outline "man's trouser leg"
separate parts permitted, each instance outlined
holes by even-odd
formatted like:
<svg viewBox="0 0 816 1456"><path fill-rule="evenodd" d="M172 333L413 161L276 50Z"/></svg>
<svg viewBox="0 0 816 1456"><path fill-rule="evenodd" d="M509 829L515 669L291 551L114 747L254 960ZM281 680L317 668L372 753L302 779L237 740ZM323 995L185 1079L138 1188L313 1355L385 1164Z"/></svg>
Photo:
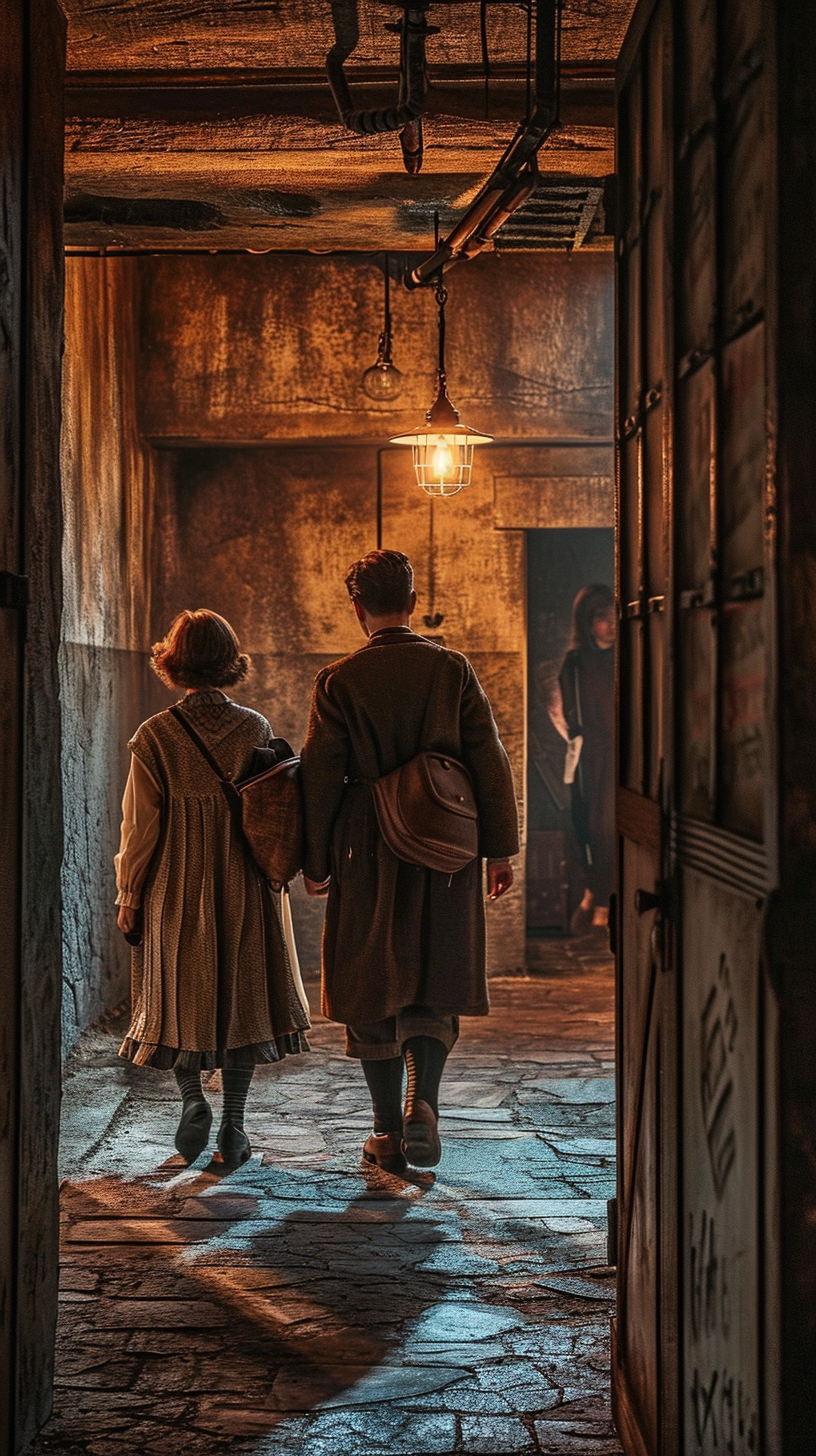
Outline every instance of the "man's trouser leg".
<svg viewBox="0 0 816 1456"><path fill-rule="evenodd" d="M439 1087L447 1056L458 1037L458 1017L437 1013L431 1008L415 1006L403 1009L394 1016L375 1023L347 1027L346 1054L360 1058L372 1099L375 1134L390 1134L393 1138L400 1127L411 1160L421 1166L434 1166L441 1155L437 1126ZM408 1073L408 1085L404 1115L401 1106L403 1056Z"/></svg>

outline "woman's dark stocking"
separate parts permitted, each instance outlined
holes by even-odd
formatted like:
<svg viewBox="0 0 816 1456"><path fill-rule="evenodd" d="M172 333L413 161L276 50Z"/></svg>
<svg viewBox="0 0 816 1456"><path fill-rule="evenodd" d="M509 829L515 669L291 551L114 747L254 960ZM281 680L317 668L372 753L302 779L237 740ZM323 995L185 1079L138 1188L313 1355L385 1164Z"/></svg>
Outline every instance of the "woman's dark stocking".
<svg viewBox="0 0 816 1456"><path fill-rule="evenodd" d="M200 1071L174 1069L176 1081L183 1099L183 1108L175 1139L175 1146L189 1164L193 1162L207 1146L212 1122L212 1111L203 1093Z"/></svg>
<svg viewBox="0 0 816 1456"><path fill-rule="evenodd" d="M174 1073L185 1107L191 1102L205 1102L200 1069L196 1071L183 1070L176 1068Z"/></svg>
<svg viewBox="0 0 816 1456"><path fill-rule="evenodd" d="M227 1068L222 1069L223 1099L222 1126L227 1123L238 1129L243 1131L245 1110L248 1093L254 1072L254 1065L249 1067Z"/></svg>
<svg viewBox="0 0 816 1456"><path fill-rule="evenodd" d="M251 1146L244 1128L244 1118L247 1096L254 1072L254 1065L249 1067L227 1068L222 1069L223 1099L222 1119L217 1138L217 1144L225 1169L235 1169L251 1156Z"/></svg>
<svg viewBox="0 0 816 1456"><path fill-rule="evenodd" d="M403 1117L402 1106L403 1061L401 1056L381 1059L362 1060L361 1064L371 1097L374 1116L374 1133L379 1134L401 1133Z"/></svg>
<svg viewBox="0 0 816 1456"><path fill-rule="evenodd" d="M438 1118L438 1103L440 1082L449 1051L444 1043L435 1037L420 1035L407 1040L403 1049L408 1078L406 1105L410 1108L418 1099L426 1102Z"/></svg>

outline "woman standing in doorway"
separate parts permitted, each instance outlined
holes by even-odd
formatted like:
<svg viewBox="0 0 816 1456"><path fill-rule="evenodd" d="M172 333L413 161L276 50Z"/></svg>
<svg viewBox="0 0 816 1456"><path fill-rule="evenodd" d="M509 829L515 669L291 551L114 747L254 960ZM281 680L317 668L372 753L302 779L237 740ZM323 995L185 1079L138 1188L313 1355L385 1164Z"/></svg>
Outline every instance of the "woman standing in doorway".
<svg viewBox="0 0 816 1456"><path fill-rule="evenodd" d="M308 1016L304 1008L287 895L276 894L261 875L233 818L220 782L176 713L181 713L214 756L224 777L239 778L248 771L255 750L270 744L273 734L265 717L232 701L223 690L243 680L250 666L229 623L212 611L182 611L152 652L152 666L166 686L185 690L179 704L143 722L130 743L132 761L124 797L120 851L116 857L118 925L135 944L132 961L133 1017L120 1053L135 1064L173 1070L184 1102L174 1145L189 1163L207 1148L213 1113L202 1089L201 1070L221 1067L224 1097L217 1147L226 1167L237 1167L251 1155L244 1124L244 1109L255 1065L307 1049Z"/></svg>
<svg viewBox="0 0 816 1456"><path fill-rule="evenodd" d="M609 586L598 584L582 588L573 604L572 638L558 677L572 752L568 751L567 762L572 773L572 815L585 869L584 895L570 922L574 934L608 923L608 907L614 879L615 793L614 762L614 646L616 638L616 615L613 594Z"/></svg>

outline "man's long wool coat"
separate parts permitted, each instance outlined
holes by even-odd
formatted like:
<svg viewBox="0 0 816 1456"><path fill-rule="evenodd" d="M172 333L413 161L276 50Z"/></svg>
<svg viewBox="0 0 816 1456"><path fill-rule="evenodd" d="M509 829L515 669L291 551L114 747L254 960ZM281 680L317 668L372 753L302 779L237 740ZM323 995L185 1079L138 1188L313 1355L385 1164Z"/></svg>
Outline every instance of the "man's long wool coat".
<svg viewBox="0 0 816 1456"><path fill-rule="evenodd" d="M506 858L518 851L517 811L511 771L487 699L468 660L401 627L377 632L362 649L323 670L316 679L302 760L307 838L306 876L320 882L331 876L323 943L323 1013L332 1020L359 1025L381 1020L410 1005L424 1005L442 1013L480 1015L488 1012L481 858L452 876L408 864L392 855L379 831L370 782L394 770L425 749L438 750L465 763L472 776L479 817L480 856Z"/></svg>

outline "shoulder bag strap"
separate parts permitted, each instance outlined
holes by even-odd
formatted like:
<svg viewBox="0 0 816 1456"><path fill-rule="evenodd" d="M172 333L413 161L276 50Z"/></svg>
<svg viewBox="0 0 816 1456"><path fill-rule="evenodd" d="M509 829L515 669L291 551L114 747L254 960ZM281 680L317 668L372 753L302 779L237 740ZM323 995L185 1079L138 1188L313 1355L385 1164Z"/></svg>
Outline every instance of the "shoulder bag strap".
<svg viewBox="0 0 816 1456"><path fill-rule="evenodd" d="M224 776L216 760L197 731L177 705L173 705L169 711L188 735L220 782L229 798L229 791L233 786L232 781Z"/></svg>
<svg viewBox="0 0 816 1456"><path fill-rule="evenodd" d="M444 651L440 651L439 660L435 667L430 689L426 702L420 734L420 745L419 752L427 751L428 747L427 741L430 723L433 715L439 717L438 711L439 701L441 697L444 666Z"/></svg>

